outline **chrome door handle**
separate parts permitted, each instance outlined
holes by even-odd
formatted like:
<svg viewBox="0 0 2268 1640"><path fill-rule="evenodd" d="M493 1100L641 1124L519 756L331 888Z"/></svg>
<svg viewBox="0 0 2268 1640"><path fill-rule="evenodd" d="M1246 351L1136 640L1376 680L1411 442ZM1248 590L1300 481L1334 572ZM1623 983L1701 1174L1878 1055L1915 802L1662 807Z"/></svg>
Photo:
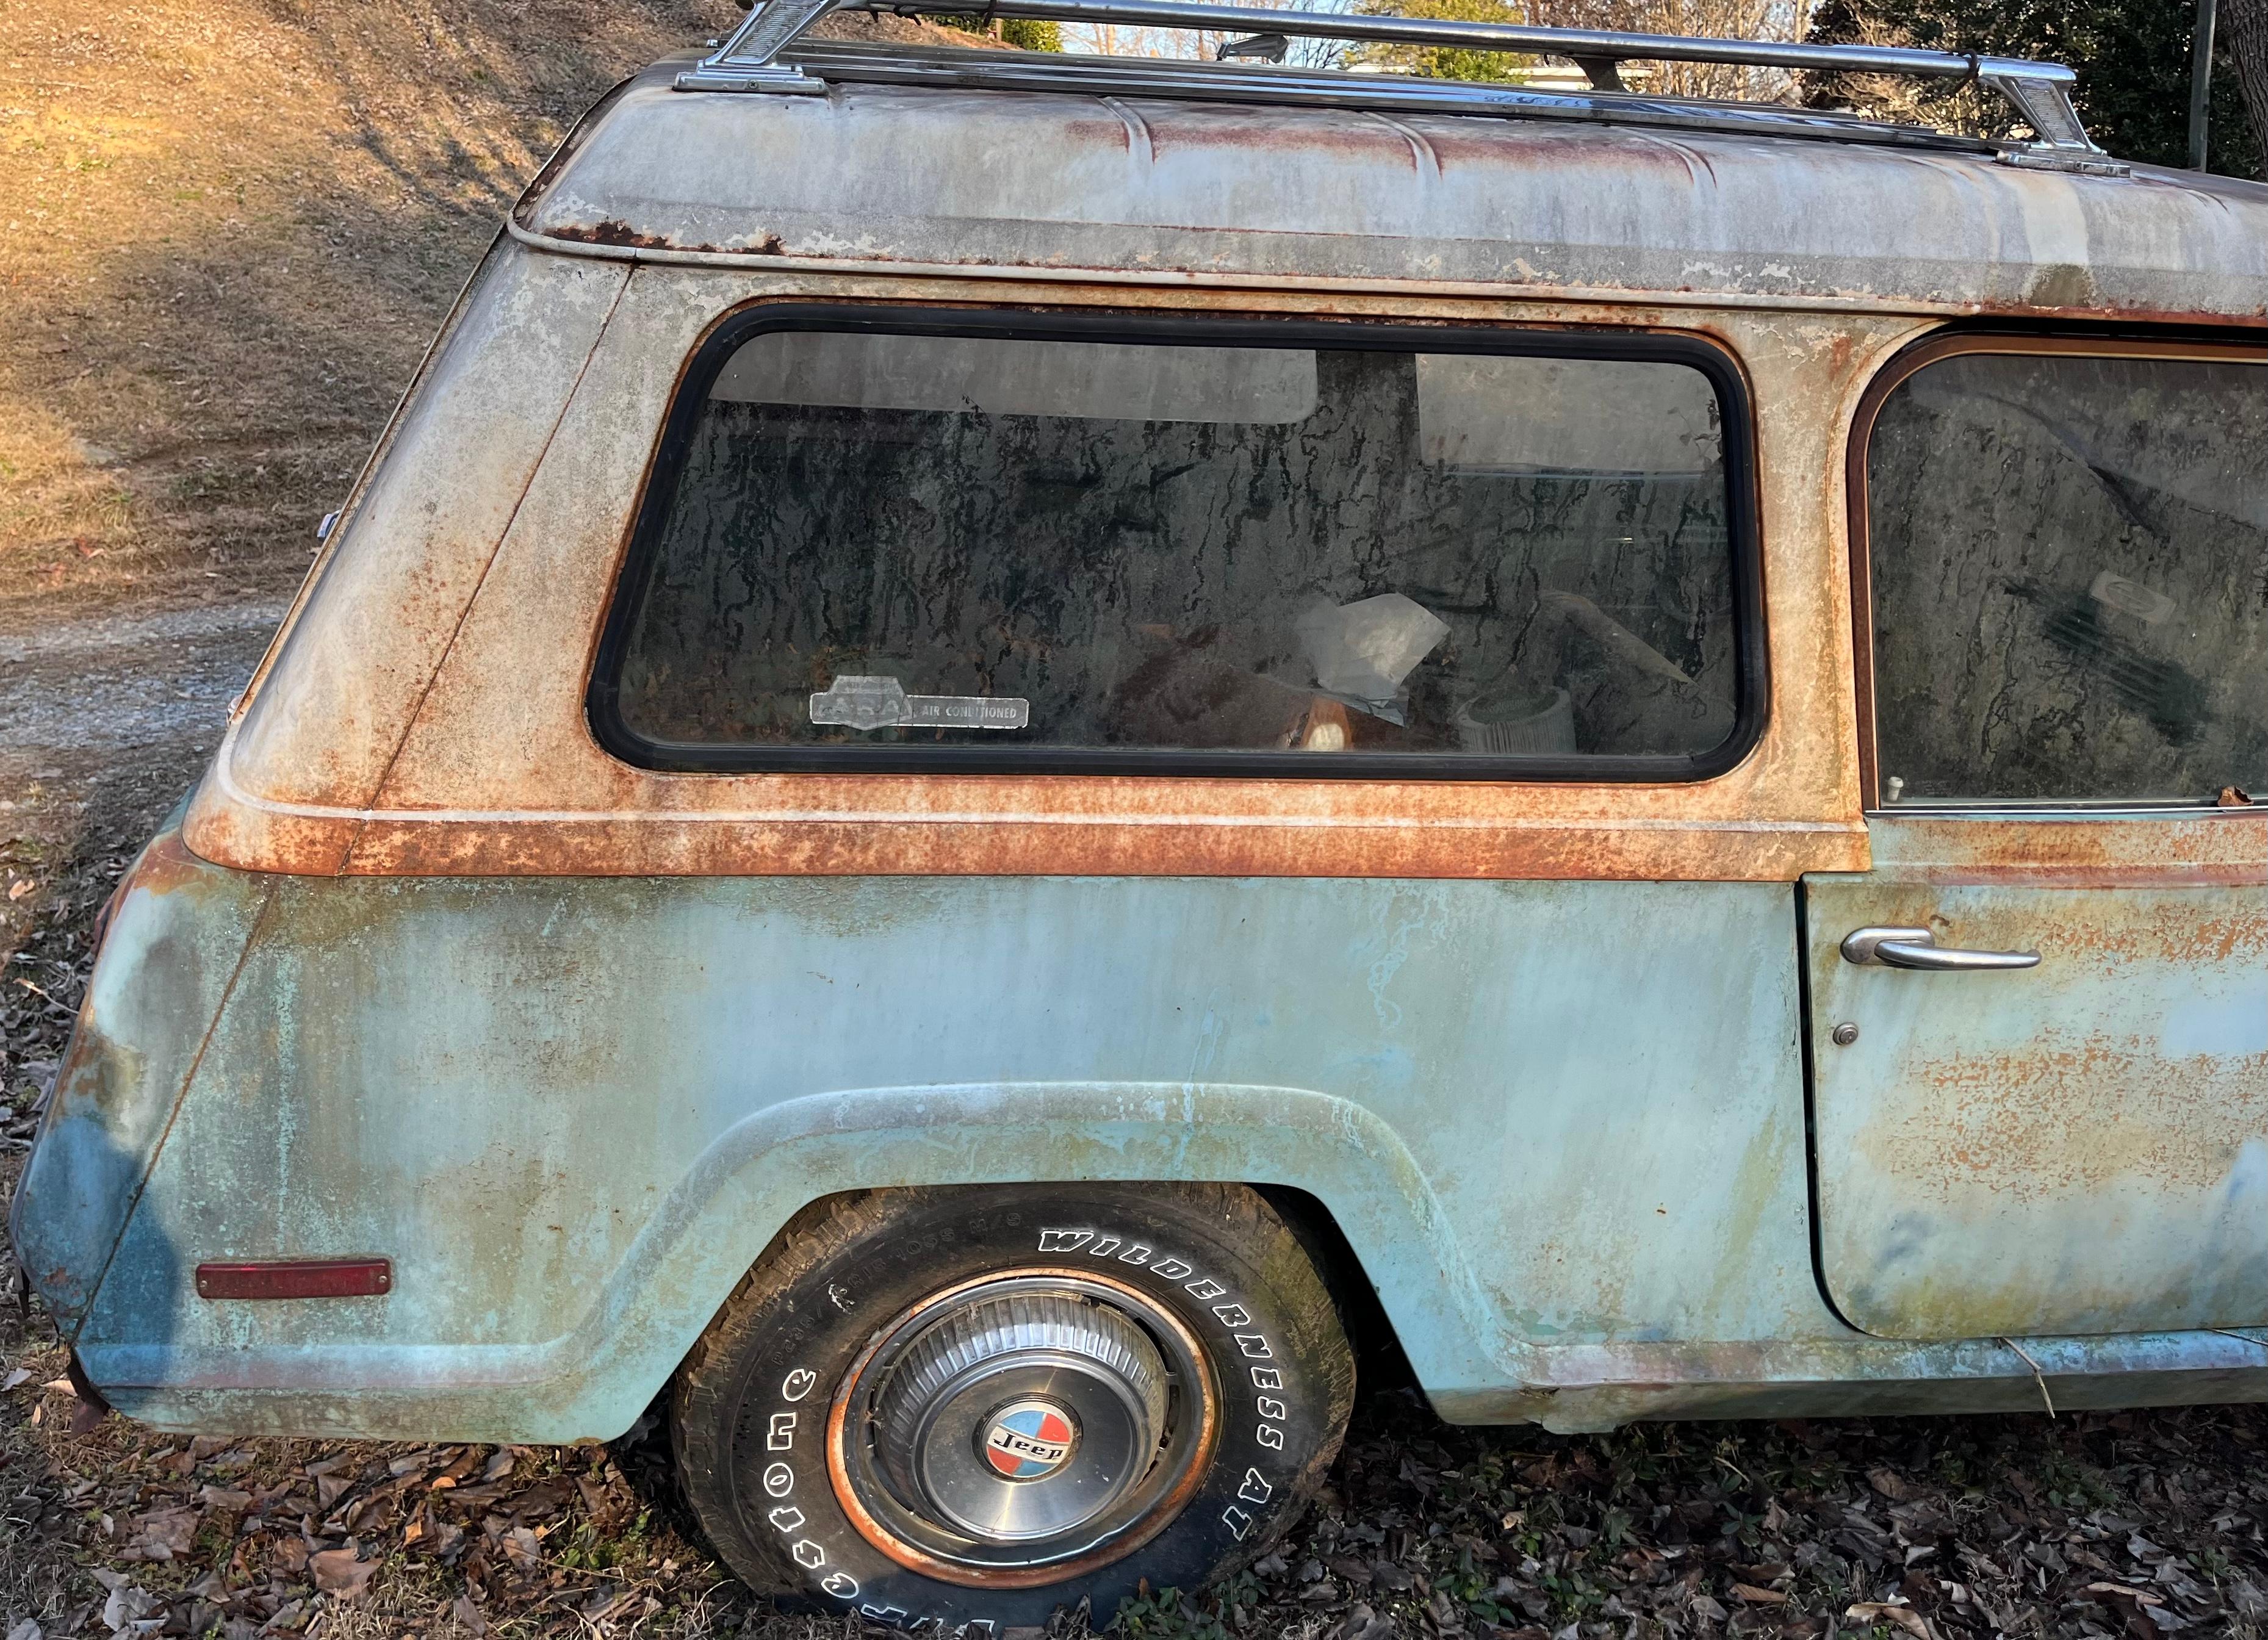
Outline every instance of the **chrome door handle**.
<svg viewBox="0 0 2268 1640"><path fill-rule="evenodd" d="M1866 927L1852 931L1840 943L1843 958L1852 964L1881 966L1902 969L1945 972L1969 972L2027 969L2041 964L2039 952L2003 952L1937 947L1932 930L1914 927Z"/></svg>

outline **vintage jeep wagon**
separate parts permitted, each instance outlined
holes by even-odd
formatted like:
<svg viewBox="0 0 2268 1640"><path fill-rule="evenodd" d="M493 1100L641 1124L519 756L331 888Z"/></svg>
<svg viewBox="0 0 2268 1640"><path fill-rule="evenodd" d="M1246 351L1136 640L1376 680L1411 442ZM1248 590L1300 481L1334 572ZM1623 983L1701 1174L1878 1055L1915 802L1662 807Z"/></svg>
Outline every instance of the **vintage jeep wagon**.
<svg viewBox="0 0 2268 1640"><path fill-rule="evenodd" d="M984 1631L1212 1575L1260 1551L1317 1484L1350 1412L1357 1341L1399 1354L1444 1418L1588 1430L1646 1417L2104 1405L2268 1396L2268 188L2118 165L2088 143L2044 64L1266 12L1273 33L1516 48L1581 60L1598 89L1556 92L1248 60L1151 62L793 39L827 0L772 0L723 48L639 76L595 111L528 193L451 318L192 800L126 880L13 1220L17 1246L92 1386L130 1416L174 1429L559 1443L615 1438L666 1389L687 1489L721 1553L752 1583L882 1620ZM2007 93L2034 135L1992 143L1830 113L1624 91L1616 63L1651 58L1940 74ZM1163 0L1003 0L1003 14L1230 28L1253 14Z"/></svg>

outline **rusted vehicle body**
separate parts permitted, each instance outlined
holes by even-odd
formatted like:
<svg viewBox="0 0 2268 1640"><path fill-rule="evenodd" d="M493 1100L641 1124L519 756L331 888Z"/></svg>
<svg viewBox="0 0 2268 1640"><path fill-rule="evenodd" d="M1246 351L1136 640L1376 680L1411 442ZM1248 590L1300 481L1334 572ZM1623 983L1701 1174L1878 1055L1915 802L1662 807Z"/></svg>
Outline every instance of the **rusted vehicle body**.
<svg viewBox="0 0 2268 1640"><path fill-rule="evenodd" d="M92 1384L121 1410L168 1429L551 1442L613 1438L674 1381L680 1452L705 1524L750 1579L894 1621L983 1628L1229 1566L1279 1530L1337 1443L1359 1332L1389 1339L1443 1417L1591 1430L1639 1418L2145 1404L2268 1395L2268 188L2110 162L2030 79L2038 142L1981 143L1832 116L1228 65L1053 63L785 40L779 33L644 74L602 103L526 195L439 337L191 800L125 881L12 1224L18 1248Z"/></svg>

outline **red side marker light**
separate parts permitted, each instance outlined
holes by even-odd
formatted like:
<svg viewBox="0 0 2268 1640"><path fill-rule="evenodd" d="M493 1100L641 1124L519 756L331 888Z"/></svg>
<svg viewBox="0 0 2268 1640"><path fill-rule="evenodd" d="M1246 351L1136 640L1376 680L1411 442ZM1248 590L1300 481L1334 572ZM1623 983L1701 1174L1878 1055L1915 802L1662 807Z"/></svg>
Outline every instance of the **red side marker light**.
<svg viewBox="0 0 2268 1640"><path fill-rule="evenodd" d="M288 1299L386 1295L391 1290L391 1268L389 1260L380 1258L216 1262L201 1263L195 1271L197 1295L207 1299Z"/></svg>

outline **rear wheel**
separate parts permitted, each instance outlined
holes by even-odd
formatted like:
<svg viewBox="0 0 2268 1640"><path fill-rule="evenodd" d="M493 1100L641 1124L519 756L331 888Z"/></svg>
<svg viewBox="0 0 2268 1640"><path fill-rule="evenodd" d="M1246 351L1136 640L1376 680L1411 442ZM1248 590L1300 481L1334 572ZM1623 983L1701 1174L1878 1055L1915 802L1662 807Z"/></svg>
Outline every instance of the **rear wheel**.
<svg viewBox="0 0 2268 1640"><path fill-rule="evenodd" d="M1193 1589L1254 1557L1296 1517L1337 1449L1352 1398L1353 1360L1327 1290L1296 1237L1257 1195L1243 1187L1095 1184L894 1190L824 1202L792 1225L726 1304L680 1375L674 1406L677 1456L688 1497L720 1555L751 1585L898 1623L1001 1629L1034 1624L1083 1600L1104 1620L1141 1584Z"/></svg>

